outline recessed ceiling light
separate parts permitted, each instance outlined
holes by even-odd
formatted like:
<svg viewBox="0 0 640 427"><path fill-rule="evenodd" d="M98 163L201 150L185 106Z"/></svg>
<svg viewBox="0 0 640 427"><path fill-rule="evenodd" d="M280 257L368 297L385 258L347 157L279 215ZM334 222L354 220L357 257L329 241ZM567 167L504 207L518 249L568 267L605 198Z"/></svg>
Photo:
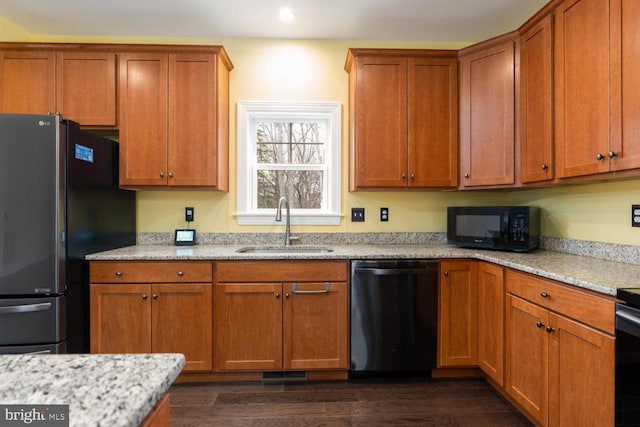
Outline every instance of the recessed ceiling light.
<svg viewBox="0 0 640 427"><path fill-rule="evenodd" d="M288 8L282 8L279 13L279 16L280 20L287 23L293 21L293 20L295 16L292 10Z"/></svg>

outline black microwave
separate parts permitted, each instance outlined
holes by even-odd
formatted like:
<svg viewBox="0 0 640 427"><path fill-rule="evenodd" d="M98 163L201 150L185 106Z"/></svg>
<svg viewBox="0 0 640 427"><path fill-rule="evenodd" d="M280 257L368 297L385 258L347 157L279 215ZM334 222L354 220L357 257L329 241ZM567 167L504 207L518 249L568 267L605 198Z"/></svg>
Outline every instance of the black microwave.
<svg viewBox="0 0 640 427"><path fill-rule="evenodd" d="M448 207L447 214L447 242L459 247L488 249L521 252L525 252L538 248L539 244L539 208L532 206L494 206L468 207Z"/></svg>

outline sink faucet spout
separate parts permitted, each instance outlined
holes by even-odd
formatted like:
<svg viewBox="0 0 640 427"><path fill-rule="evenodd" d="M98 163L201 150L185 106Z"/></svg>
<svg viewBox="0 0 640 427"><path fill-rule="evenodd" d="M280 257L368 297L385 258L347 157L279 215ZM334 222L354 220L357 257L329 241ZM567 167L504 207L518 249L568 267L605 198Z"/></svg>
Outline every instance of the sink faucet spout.
<svg viewBox="0 0 640 427"><path fill-rule="evenodd" d="M282 196L279 200L278 207L277 206L275 221L280 222L282 221L282 206L284 203L286 210L285 235L285 246L290 246L292 238L290 231L290 206L289 202L286 197Z"/></svg>

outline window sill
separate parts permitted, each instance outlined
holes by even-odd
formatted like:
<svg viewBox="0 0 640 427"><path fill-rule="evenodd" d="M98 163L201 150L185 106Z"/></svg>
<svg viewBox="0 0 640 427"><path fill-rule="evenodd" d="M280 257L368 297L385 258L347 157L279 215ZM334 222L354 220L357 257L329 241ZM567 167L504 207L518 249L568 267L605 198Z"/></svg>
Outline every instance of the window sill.
<svg viewBox="0 0 640 427"><path fill-rule="evenodd" d="M343 215L339 213L333 214L301 214L297 213L291 215L290 221L291 225L339 225ZM235 213L234 215L237 219L238 225L276 225L283 224L286 219L284 217L282 222L275 222L275 214L267 213L262 214L250 213Z"/></svg>

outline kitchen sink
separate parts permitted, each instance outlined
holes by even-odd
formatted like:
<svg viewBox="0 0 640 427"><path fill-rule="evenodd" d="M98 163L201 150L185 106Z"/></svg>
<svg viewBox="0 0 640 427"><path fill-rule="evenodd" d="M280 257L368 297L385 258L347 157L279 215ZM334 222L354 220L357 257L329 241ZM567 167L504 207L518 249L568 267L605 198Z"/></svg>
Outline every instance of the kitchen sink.
<svg viewBox="0 0 640 427"><path fill-rule="evenodd" d="M334 251L332 248L324 247L286 246L260 246L256 247L245 247L235 250L239 253L254 254L282 254L286 253L295 254L315 254L330 253Z"/></svg>

